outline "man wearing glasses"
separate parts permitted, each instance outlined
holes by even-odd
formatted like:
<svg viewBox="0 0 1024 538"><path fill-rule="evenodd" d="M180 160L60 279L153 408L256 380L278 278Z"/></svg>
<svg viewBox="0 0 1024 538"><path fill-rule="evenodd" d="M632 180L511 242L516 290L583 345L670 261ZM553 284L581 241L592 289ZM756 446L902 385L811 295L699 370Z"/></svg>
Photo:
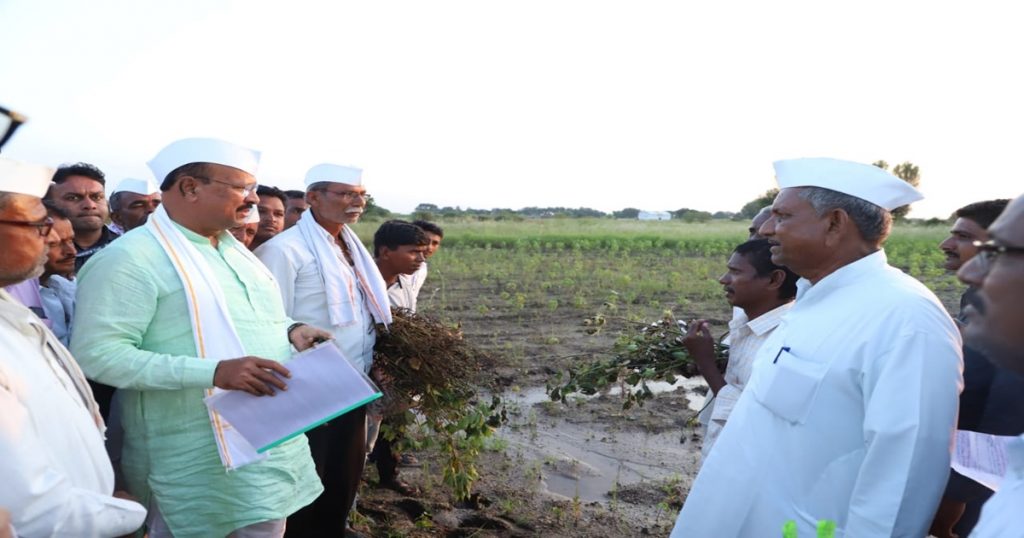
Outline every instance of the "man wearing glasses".
<svg viewBox="0 0 1024 538"><path fill-rule="evenodd" d="M369 372L376 336L374 323L389 324L391 320L387 287L371 255L348 225L357 222L365 207L368 195L362 184L362 170L333 164L321 164L310 168L305 179L309 209L303 213L296 225L280 233L255 251L279 283L286 313L298 321L329 328L344 356L364 372ZM325 488L324 495L289 519L288 536L345 536L346 516L355 498L365 462L366 434L364 406L307 433L314 460Z"/></svg>
<svg viewBox="0 0 1024 538"><path fill-rule="evenodd" d="M162 178L163 201L144 226L128 234L98 253L80 272L72 345L88 376L120 388L124 442L121 465L130 490L151 510L147 523L149 538L218 536L276 538L283 534L285 518L322 493L305 438L299 436L261 455L202 400L216 388L269 397L286 388L284 378L290 373L280 362L292 356L291 346L301 350L330 335L286 317L274 279L251 253L226 231L247 219L257 199L255 177L260 153L219 140L194 138L173 142L148 163L156 178Z"/></svg>
<svg viewBox="0 0 1024 538"><path fill-rule="evenodd" d="M1019 398L1024 392L1024 377L993 364L983 355L966 343L963 349L964 361L964 388L960 398L958 429L997 435L1016 435L1024 431L1024 399ZM981 507L994 492L983 485L951 470L949 480L930 532L937 538L951 538L957 535L967 537L978 520ZM946 258L944 269L956 272L979 252L974 243L987 241L989 237L987 229L1009 203L1007 198L972 203L957 210L950 234L939 246ZM961 313L956 317L962 328L967 322L964 309L977 289L970 286L961 298Z"/></svg>
<svg viewBox="0 0 1024 538"><path fill-rule="evenodd" d="M5 349L0 355L0 484L0 507L9 510L18 536L120 536L140 528L147 512L138 503L128 500L123 492L114 493L114 474L104 446L104 423L81 370L68 351L34 314L5 292L0 290L0 339ZM0 288L40 276L47 261L47 241L56 240L52 223L40 199L50 185L51 170L0 159L0 243L4 250L0 260Z"/></svg>
<svg viewBox="0 0 1024 538"><path fill-rule="evenodd" d="M1024 375L1024 195L1011 202L988 230L990 241L975 243L979 253L959 269L958 276L964 283L977 289L977 293L969 297L966 313L969 322L963 331L967 344L977 348L995 363ZM972 538L995 538L1021 535L1021 521L1020 510L1024 503L1024 435L1010 442L1007 447L1007 471L997 493L984 505L980 520L971 535Z"/></svg>

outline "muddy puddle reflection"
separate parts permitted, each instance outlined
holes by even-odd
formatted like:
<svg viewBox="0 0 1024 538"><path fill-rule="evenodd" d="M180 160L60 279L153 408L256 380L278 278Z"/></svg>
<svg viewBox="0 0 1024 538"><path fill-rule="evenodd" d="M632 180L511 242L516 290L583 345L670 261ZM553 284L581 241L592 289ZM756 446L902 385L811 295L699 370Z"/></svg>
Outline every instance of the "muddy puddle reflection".
<svg viewBox="0 0 1024 538"><path fill-rule="evenodd" d="M508 425L495 433L508 444L507 454L520 456L527 474L535 473L543 491L554 496L586 502L610 502L623 487L641 483L662 483L667 480L691 481L699 464L699 442L681 442L681 436L691 435L681 427L656 429L652 431L631 423L630 414L620 412L621 402L588 402L578 406L550 402L543 386L507 393L502 396L510 407L518 411ZM678 378L675 384L660 382L647 384L655 393L678 392L685 395L688 409L673 409L665 412L691 415L702 408L706 396L694 390L707 386L701 378ZM556 413L544 413L544 406L562 406ZM593 407L608 415L588 420L593 414ZM616 396L622 389L614 388L607 396Z"/></svg>

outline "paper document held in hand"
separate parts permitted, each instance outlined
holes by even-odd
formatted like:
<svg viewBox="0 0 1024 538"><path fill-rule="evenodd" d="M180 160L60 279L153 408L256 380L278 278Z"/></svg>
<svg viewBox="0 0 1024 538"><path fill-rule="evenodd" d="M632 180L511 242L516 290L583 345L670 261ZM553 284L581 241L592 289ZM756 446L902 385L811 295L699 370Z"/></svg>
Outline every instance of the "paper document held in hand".
<svg viewBox="0 0 1024 538"><path fill-rule="evenodd" d="M333 342L324 342L315 347L296 354L285 365L291 373L291 378L285 379L287 391L276 391L274 396L256 396L237 390L219 392L204 399L206 405L218 413L261 453L335 418L381 397L381 393L369 378L347 360Z"/></svg>

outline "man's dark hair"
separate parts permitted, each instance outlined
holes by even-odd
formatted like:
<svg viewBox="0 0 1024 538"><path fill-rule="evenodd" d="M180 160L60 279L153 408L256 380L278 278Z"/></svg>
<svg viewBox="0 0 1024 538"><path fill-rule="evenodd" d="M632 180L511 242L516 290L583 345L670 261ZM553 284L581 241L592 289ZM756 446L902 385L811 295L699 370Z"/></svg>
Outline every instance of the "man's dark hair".
<svg viewBox="0 0 1024 538"><path fill-rule="evenodd" d="M419 246L429 244L429 240L423 229L411 223L401 220L390 220L385 222L375 231L373 244L374 246L374 257L378 255L381 248L385 247L390 250L394 250L403 245L415 245Z"/></svg>
<svg viewBox="0 0 1024 538"><path fill-rule="evenodd" d="M257 195L260 197L269 196L278 198L281 202L283 206L287 206L287 197L284 191L281 190L276 187L260 185L257 189Z"/></svg>
<svg viewBox="0 0 1024 538"><path fill-rule="evenodd" d="M986 230L1003 211L1010 201L1009 199L996 199L972 203L960 208L953 214L957 218L964 218L973 221Z"/></svg>
<svg viewBox="0 0 1024 538"><path fill-rule="evenodd" d="M300 190L287 190L283 191L285 196L289 199L305 199L305 192Z"/></svg>
<svg viewBox="0 0 1024 538"><path fill-rule="evenodd" d="M43 200L43 204L47 211L48 217L55 219L70 220L70 216L68 212L63 209L55 204L52 200Z"/></svg>
<svg viewBox="0 0 1024 538"><path fill-rule="evenodd" d="M206 163L201 162L189 163L176 168L167 174L160 186L161 191L165 192L169 191L179 178L183 176L189 176L194 177L204 183L210 183L210 179L206 176L207 172Z"/></svg>
<svg viewBox="0 0 1024 538"><path fill-rule="evenodd" d="M88 163L80 162L78 163L61 165L56 171L53 177L52 182L56 184L62 184L71 176L84 176L96 181L102 185L105 185L105 174L96 166Z"/></svg>
<svg viewBox="0 0 1024 538"><path fill-rule="evenodd" d="M799 276L784 266L777 265L772 262L770 249L772 245L767 239L755 239L744 242L735 248L734 252L745 257L755 270L757 277L769 277L773 271L780 270L785 272L785 279L779 290L779 299L789 299L795 297L797 291L796 284Z"/></svg>
<svg viewBox="0 0 1024 538"><path fill-rule="evenodd" d="M417 220L412 222L413 225L417 226L427 232L438 236L442 238L445 236L441 227L431 222L423 220Z"/></svg>

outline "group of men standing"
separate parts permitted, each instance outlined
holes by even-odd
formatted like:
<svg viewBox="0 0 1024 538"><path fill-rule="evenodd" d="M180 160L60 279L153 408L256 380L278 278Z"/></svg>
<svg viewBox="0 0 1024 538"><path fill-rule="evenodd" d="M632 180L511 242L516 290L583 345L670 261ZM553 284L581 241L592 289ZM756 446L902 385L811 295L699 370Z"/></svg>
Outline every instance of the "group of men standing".
<svg viewBox="0 0 1024 538"><path fill-rule="evenodd" d="M780 190L766 219L754 219L750 241L737 248L721 280L731 304L741 308L730 325L730 359L724 376L714 368L711 338L703 319L691 324L684 340L715 395L706 420L705 460L673 528L672 537L796 535L818 536L822 525L836 536L965 537L974 527L974 536L1024 536L1024 524L1009 505L1021 501L1023 462L1020 447L1010 446L1011 465L1000 491L986 507L976 528L978 508L992 492L949 469L955 428L1002 435L1024 433L1024 362L1019 349L1002 343L1018 339L1024 326L1020 303L1024 287L1011 292L1007 282L1020 283L1024 268L1014 256L1023 253L1024 199L982 202L959 209L950 237L939 246L947 256L946 269L955 270L969 287L957 325L930 291L908 275L888 265L882 245L891 228L891 210L921 198L911 186L875 167L830 159L802 159L775 163ZM789 273L800 276L793 294L785 291ZM994 365L988 360L1009 364L1017 373ZM758 242L771 256L756 255ZM1001 296L985 291L997 285ZM963 348L961 330L968 336Z"/></svg>
<svg viewBox="0 0 1024 538"><path fill-rule="evenodd" d="M369 372L376 328L391 322L389 285L377 267L377 256L371 255L347 225L359 219L367 200L359 169L331 164L315 165L306 176L308 210L299 211L295 225L282 232L289 201L257 196L258 152L216 139L183 139L163 148L148 164L160 182L158 194L146 187L114 192L121 236L105 225L104 176L92 166L79 165L53 178L45 169L4 161L0 180L3 244L12 251L0 264L0 286L13 286L38 277L48 263L47 243L55 245L67 277L77 283L69 353L41 319L6 292L0 292L3 340L18 349L0 365L0 398L4 399L0 460L11 487L0 488L0 507L7 507L19 536L119 536L144 526L150 538L170 536L278 537L288 530L288 536L339 536L355 533L345 527L367 454L364 409L354 411L260 455L202 399L217 390L238 390L265 397L287 389L287 358L319 341L332 340L350 362ZM101 385L117 389L114 421L124 430L117 457L126 492L112 494L116 480L102 441L112 397L102 395ZM228 232L258 211L269 223L255 254ZM75 244L66 248L42 198L67 206ZM415 225L403 223L417 231L415 262L405 269L424 277L427 236ZM73 250L92 258L72 270L66 261Z"/></svg>

